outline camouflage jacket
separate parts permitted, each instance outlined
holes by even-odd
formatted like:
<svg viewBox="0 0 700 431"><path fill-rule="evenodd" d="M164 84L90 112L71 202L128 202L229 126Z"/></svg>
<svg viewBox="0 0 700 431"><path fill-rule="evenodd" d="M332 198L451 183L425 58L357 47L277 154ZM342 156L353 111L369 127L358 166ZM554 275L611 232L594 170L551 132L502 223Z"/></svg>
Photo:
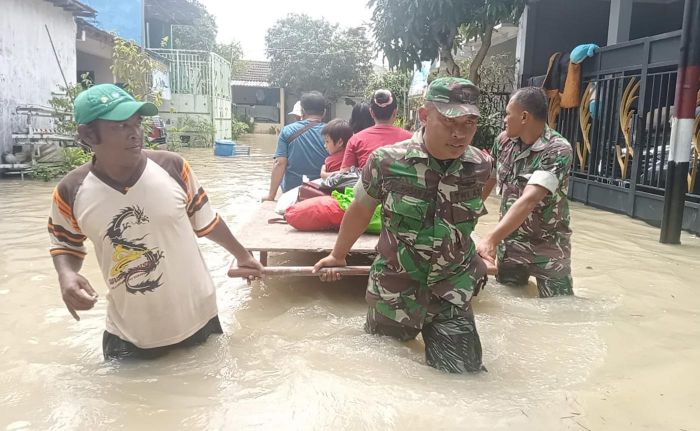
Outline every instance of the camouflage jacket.
<svg viewBox="0 0 700 431"><path fill-rule="evenodd" d="M519 139L511 140L503 132L496 140L491 153L497 162L497 182L498 192L502 197L499 214L501 219L521 195L528 184L535 184L547 188L549 192L518 229L511 234L499 245L498 252L499 262L545 265L553 261L570 260L570 238L568 198L566 192L572 161L572 148L568 141L553 129L546 126L543 136L531 146L524 145Z"/></svg>
<svg viewBox="0 0 700 431"><path fill-rule="evenodd" d="M362 179L356 188L360 195L355 199L366 200L370 204L378 202L382 204L382 229L377 247L378 255L372 266L366 298L369 304L375 307L381 314L405 325L420 328L427 313L427 304L433 294L461 308L466 308L474 292L485 280L486 266L476 254L474 243L470 237L479 217L487 213L481 196L484 184L490 176L493 164L492 159L478 149L469 146L461 158L445 164L428 155L423 142L421 129L409 140L378 149L370 157L362 172Z"/></svg>

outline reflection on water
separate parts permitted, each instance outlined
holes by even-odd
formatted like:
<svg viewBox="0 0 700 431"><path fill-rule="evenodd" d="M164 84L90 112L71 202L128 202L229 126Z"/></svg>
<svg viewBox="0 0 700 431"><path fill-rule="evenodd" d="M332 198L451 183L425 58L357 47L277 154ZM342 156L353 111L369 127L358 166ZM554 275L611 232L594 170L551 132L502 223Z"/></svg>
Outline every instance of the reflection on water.
<svg viewBox="0 0 700 431"><path fill-rule="evenodd" d="M0 182L0 406L0 429L241 429L579 429L691 429L698 424L697 364L700 359L697 280L700 240L684 234L682 247L665 247L657 243L658 230L627 218L573 204L575 298L535 299L535 289L512 290L490 283L475 305L488 373L462 376L445 375L424 365L421 339L406 344L364 334L364 285L356 279L326 285L312 279L272 280L251 286L224 276L231 258L220 248L204 240L200 243L216 284L224 334L197 348L179 351L157 361L132 363L103 363L100 344L105 312L104 299L75 323L62 304L48 252L45 223L53 184L34 181L4 180ZM253 148L250 158L215 158L210 149L183 150L215 206L234 229L254 213L258 198L267 191L274 136L247 137ZM105 289L93 254L86 260L83 272L104 297ZM478 227L481 234L494 224L496 214L491 214ZM284 256L278 257L312 264L316 256ZM487 205L495 212L495 200Z"/></svg>

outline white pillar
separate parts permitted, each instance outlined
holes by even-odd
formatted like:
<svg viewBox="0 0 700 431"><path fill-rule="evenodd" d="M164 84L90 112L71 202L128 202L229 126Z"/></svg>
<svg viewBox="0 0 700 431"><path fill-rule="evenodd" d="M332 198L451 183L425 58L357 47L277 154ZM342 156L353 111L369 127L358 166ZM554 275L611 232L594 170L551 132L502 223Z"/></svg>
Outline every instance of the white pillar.
<svg viewBox="0 0 700 431"><path fill-rule="evenodd" d="M283 87L279 88L280 104L279 110L280 112L280 117L279 124L280 128L284 127L286 123L286 116L285 101L286 103L285 96L285 92Z"/></svg>
<svg viewBox="0 0 700 431"><path fill-rule="evenodd" d="M516 43L516 48L515 59L516 63L515 74L515 88L519 88L522 80L524 66L523 64L526 53L526 41L527 27L528 13L531 7L531 6L526 5L519 20L518 27L518 33Z"/></svg>
<svg viewBox="0 0 700 431"><path fill-rule="evenodd" d="M630 34L632 11L634 0L611 0L610 7L609 23L608 32L607 45L612 45L618 43L624 42L629 40Z"/></svg>

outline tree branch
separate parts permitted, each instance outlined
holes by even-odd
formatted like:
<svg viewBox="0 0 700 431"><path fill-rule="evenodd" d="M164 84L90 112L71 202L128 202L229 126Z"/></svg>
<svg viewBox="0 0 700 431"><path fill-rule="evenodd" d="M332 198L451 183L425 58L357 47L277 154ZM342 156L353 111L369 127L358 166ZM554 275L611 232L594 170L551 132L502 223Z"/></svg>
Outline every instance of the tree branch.
<svg viewBox="0 0 700 431"><path fill-rule="evenodd" d="M476 55L470 65L470 79L475 85L479 85L480 81L479 69L483 62L490 48L492 40L493 28L494 24L486 17L484 17L484 27L480 33L481 45Z"/></svg>

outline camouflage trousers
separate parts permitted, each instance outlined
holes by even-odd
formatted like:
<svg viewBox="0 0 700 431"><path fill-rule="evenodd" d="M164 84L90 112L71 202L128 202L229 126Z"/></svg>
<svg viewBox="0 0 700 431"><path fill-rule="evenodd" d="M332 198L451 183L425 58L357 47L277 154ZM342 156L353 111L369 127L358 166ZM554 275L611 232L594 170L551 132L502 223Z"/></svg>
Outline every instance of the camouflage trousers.
<svg viewBox="0 0 700 431"><path fill-rule="evenodd" d="M504 262L498 264L498 272L496 279L499 283L520 286L527 286L529 276L535 276L537 283L539 297L544 298L556 296L573 295L573 283L570 265L563 265L559 268L555 270L551 269L544 269L544 265L532 264L525 264Z"/></svg>
<svg viewBox="0 0 700 431"><path fill-rule="evenodd" d="M428 308L428 313L421 329L406 326L387 317L378 312L374 307L369 307L365 328L366 333L389 336L404 341L412 340L421 332L425 345L426 361L428 365L442 371L453 373L458 373L486 371L482 364L482 349L471 306L470 304L466 310L458 308L449 302L432 296Z"/></svg>

